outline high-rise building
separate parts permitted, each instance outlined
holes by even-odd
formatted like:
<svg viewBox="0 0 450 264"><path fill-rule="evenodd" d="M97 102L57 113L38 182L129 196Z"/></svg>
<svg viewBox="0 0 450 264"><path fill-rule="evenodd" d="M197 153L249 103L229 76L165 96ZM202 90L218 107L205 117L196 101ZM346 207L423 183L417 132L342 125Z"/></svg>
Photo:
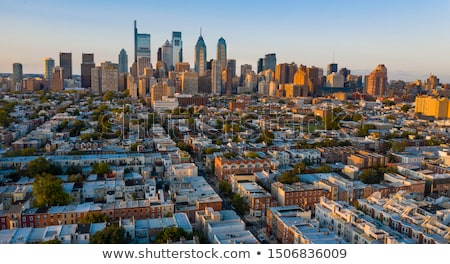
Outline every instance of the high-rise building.
<svg viewBox="0 0 450 264"><path fill-rule="evenodd" d="M43 71L44 79L46 80L50 80L51 82L52 78L53 68L55 67L55 63L54 59L50 58L45 58L43 59L44 63L44 73Z"/></svg>
<svg viewBox="0 0 450 264"><path fill-rule="evenodd" d="M222 89L222 76L221 72L222 72L220 64L217 60L213 60L211 64L212 64L211 71L211 93L214 95L221 95Z"/></svg>
<svg viewBox="0 0 450 264"><path fill-rule="evenodd" d="M274 53L269 53L271 54L266 54L263 63L263 69L265 70L269 69L275 72L276 62L276 54Z"/></svg>
<svg viewBox="0 0 450 264"><path fill-rule="evenodd" d="M195 72L184 72L182 73L181 74L181 89L184 94L189 94L193 95L198 93L198 87L199 77L197 73Z"/></svg>
<svg viewBox="0 0 450 264"><path fill-rule="evenodd" d="M144 71L144 68L150 67L151 69L151 36L150 34L138 33L138 31L136 25L136 21L134 21L134 29L135 51L135 62L137 66L137 75L139 76L143 75Z"/></svg>
<svg viewBox="0 0 450 264"><path fill-rule="evenodd" d="M328 63L327 70L327 75L329 75L334 72L335 74L338 70L338 64L336 63L330 63L329 65Z"/></svg>
<svg viewBox="0 0 450 264"><path fill-rule="evenodd" d="M81 74L81 87L86 88L90 88L91 86L91 69L95 67L94 57L94 53L83 53L82 55Z"/></svg>
<svg viewBox="0 0 450 264"><path fill-rule="evenodd" d="M182 33L180 32L173 31L172 34L172 52L173 50L172 56L173 60L172 65L175 66L176 66L177 63L182 62L183 62L182 49Z"/></svg>
<svg viewBox="0 0 450 264"><path fill-rule="evenodd" d="M122 48L118 56L119 66L119 73L128 73L128 57L127 52L123 49Z"/></svg>
<svg viewBox="0 0 450 264"><path fill-rule="evenodd" d="M57 66L53 68L52 79L51 87L52 91L56 92L60 92L64 90L64 68L59 66Z"/></svg>
<svg viewBox="0 0 450 264"><path fill-rule="evenodd" d="M60 64L58 65L64 69L64 79L72 79L72 53L60 52L59 54L60 60Z"/></svg>
<svg viewBox="0 0 450 264"><path fill-rule="evenodd" d="M240 77L240 83L242 84L244 81L248 72L249 74L252 70L252 65L248 64L243 64L242 66L241 64Z"/></svg>
<svg viewBox="0 0 450 264"><path fill-rule="evenodd" d="M112 91L115 92L119 91L119 68L118 64L112 63L108 61L101 63L101 65L91 69L92 73L91 72L92 77L91 88L94 93L98 94L102 94L108 91Z"/></svg>
<svg viewBox="0 0 450 264"><path fill-rule="evenodd" d="M187 62L178 62L175 66L175 71L179 72L190 71L190 64Z"/></svg>
<svg viewBox="0 0 450 264"><path fill-rule="evenodd" d="M263 71L264 69L264 58L259 58L257 62L257 73L259 73Z"/></svg>
<svg viewBox="0 0 450 264"><path fill-rule="evenodd" d="M197 42L195 46L195 65L194 70L200 75L198 76L202 76L205 74L207 61L207 54L206 45L203 38L201 34L200 35Z"/></svg>
<svg viewBox="0 0 450 264"><path fill-rule="evenodd" d="M217 45L216 58L217 61L222 69L222 70L226 68L227 62L227 48L225 40L221 37L218 41Z"/></svg>
<svg viewBox="0 0 450 264"><path fill-rule="evenodd" d="M162 44L161 51L161 61L162 61L166 64L167 70L168 71L170 71L174 69L173 60L173 46L167 39L163 45Z"/></svg>
<svg viewBox="0 0 450 264"><path fill-rule="evenodd" d="M387 80L387 69L384 64L379 64L375 70L371 72L367 79L367 94L374 96L384 96L386 92Z"/></svg>
<svg viewBox="0 0 450 264"><path fill-rule="evenodd" d="M12 78L15 86L17 84L21 84L21 83L23 79L23 68L21 63L13 63L13 73Z"/></svg>

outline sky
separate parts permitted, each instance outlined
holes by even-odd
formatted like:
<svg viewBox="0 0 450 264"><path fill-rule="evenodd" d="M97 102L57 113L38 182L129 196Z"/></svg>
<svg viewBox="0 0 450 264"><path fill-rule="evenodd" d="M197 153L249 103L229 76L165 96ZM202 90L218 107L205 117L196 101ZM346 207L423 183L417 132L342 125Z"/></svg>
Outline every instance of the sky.
<svg viewBox="0 0 450 264"><path fill-rule="evenodd" d="M386 64L389 80L426 80L430 74L436 75L442 83L450 83L450 0L380 0L376 1L346 0L307 0L249 1L235 0L210 1L200 0L188 1L184 0L156 1L151 0L105 1L79 0L54 1L46 0L0 0L0 72L12 73L12 64L16 62L22 63L24 73L43 73L43 57L52 57L59 66L59 52L72 52L73 74L80 74L81 53L94 53L96 65L106 61L118 62L118 54L123 47L127 52L129 63L132 63L134 51L133 21L137 20L138 32L151 34L151 48L152 64L156 65L157 50L167 39L171 39L172 31L182 31L184 61L194 66L194 47L201 31L207 47L207 59L216 59L216 43L221 36L227 42L227 58L236 59L239 70L241 64L251 64L255 71L258 59L269 53L276 53L277 63L294 63L324 68L325 72L328 63L336 62L339 68L346 67L354 74L368 75L379 64Z"/></svg>

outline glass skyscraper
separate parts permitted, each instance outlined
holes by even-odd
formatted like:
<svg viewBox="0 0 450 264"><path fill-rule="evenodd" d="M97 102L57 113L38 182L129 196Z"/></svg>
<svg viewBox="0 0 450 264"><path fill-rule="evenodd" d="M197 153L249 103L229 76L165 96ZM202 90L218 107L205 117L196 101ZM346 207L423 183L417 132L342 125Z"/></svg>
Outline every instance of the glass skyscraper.
<svg viewBox="0 0 450 264"><path fill-rule="evenodd" d="M218 41L217 46L216 60L217 60L221 68L221 69L225 69L227 65L227 48L225 40L221 37Z"/></svg>
<svg viewBox="0 0 450 264"><path fill-rule="evenodd" d="M119 65L119 73L128 73L128 56L125 50L123 49L121 49L121 50L118 57Z"/></svg>
<svg viewBox="0 0 450 264"><path fill-rule="evenodd" d="M172 34L172 50L173 56L172 54L173 60L173 66L175 66L178 62L182 62L183 61L182 54L182 33L180 32L173 31Z"/></svg>
<svg viewBox="0 0 450 264"><path fill-rule="evenodd" d="M47 80L52 80L53 68L55 67L55 63L54 59L50 58L45 58L43 59L44 63L44 67L43 71L44 79Z"/></svg>
<svg viewBox="0 0 450 264"><path fill-rule="evenodd" d="M206 45L201 34L200 35L197 42L195 46L195 65L194 70L200 75L198 76L202 76L205 74L207 62L206 59L207 53L206 49Z"/></svg>

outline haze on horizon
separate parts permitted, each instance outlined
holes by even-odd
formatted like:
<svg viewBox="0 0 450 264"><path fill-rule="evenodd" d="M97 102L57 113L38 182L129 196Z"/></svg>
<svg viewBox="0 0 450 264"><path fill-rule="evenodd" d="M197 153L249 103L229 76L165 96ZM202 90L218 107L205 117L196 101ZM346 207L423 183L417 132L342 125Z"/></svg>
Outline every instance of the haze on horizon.
<svg viewBox="0 0 450 264"><path fill-rule="evenodd" d="M424 80L431 74L436 75L442 83L450 83L450 71L446 62L450 56L450 36L447 32L450 25L450 1L439 0L433 1L358 1L354 0L338 1L254 1L242 1L234 0L221 2L200 0L193 3L179 0L167 1L78 1L56 2L48 0L38 1L10 1L0 0L2 7L0 11L0 22L3 26L0 44L0 72L7 73L12 72L12 64L16 62L22 63L24 73L43 73L43 57L52 57L59 66L59 52L72 52L73 74L80 74L81 53L94 53L96 65L106 61L117 62L119 51L123 48L127 51L131 65L134 50L133 37L133 21L137 19L137 26L140 33L150 33L152 63L155 67L157 50L166 39L170 40L172 31L182 31L184 60L194 65L194 47L202 27L202 35L207 46L207 60L215 58L217 41L222 36L227 42L228 58L237 60L237 65L251 64L255 71L257 60L268 53L276 53L277 63L290 62L324 68L331 62L338 63L339 68L346 67L354 74L368 75L378 64L386 64L389 80L401 79L407 81Z"/></svg>

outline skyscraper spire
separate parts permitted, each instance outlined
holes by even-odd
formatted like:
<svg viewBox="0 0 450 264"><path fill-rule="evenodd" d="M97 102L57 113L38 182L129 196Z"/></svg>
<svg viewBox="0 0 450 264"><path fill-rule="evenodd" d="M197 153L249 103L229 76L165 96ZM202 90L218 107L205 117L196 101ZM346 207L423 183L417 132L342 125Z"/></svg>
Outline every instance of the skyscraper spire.
<svg viewBox="0 0 450 264"><path fill-rule="evenodd" d="M200 38L202 35L202 27L200 27Z"/></svg>

